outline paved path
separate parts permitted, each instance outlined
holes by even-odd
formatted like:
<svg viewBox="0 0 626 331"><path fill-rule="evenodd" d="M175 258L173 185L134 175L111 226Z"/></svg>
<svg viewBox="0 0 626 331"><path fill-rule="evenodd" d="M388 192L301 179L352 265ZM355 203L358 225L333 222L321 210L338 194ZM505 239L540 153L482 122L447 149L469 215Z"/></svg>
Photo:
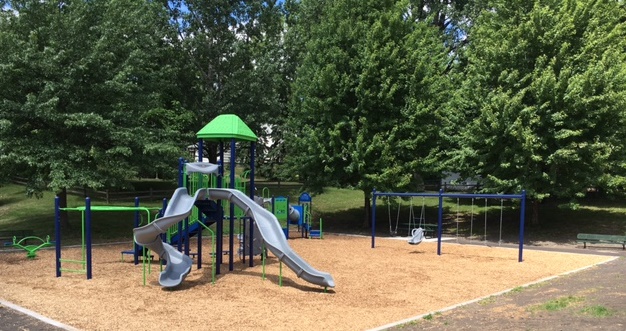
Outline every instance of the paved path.
<svg viewBox="0 0 626 331"><path fill-rule="evenodd" d="M34 312L17 306L7 302L0 301L0 331L59 331L64 330L73 331L75 329L49 319Z"/></svg>

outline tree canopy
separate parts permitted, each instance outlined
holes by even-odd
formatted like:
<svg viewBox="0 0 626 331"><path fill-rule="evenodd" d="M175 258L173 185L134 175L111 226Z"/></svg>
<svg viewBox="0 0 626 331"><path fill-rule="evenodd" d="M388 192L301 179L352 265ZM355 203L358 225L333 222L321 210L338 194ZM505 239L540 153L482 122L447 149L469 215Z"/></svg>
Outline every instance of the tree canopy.
<svg viewBox="0 0 626 331"><path fill-rule="evenodd" d="M483 11L477 21L467 55L466 77L460 90L467 127L459 142L472 175L478 175L487 181L487 185L497 192L506 192L526 189L530 196L538 200L551 196L570 197L583 194L587 188L602 185L606 187L623 186L626 131L624 126L626 93L626 10L615 1L552 0L548 1L496 1L490 10Z"/></svg>
<svg viewBox="0 0 626 331"><path fill-rule="evenodd" d="M314 190L330 185L355 188L364 191L366 207L371 189L418 191L420 179L451 171L483 179L485 191L510 193L525 189L537 203L547 197L575 198L593 186L620 193L625 186L626 34L626 6L622 0L378 0L272 0L76 1L3 0L0 7L0 175L30 177L32 188L59 190L69 186L108 187L124 185L126 179L155 173L174 172L176 160L194 140L194 133L215 116L226 113L238 114L260 138L260 171L269 178L298 179Z"/></svg>
<svg viewBox="0 0 626 331"><path fill-rule="evenodd" d="M46 1L9 1L10 9L2 12L0 22L0 164L4 171L30 178L34 185L48 187L55 190L75 186L99 187L122 185L126 179L135 177L150 164L153 170L174 164L166 158L179 154L180 140L178 131L189 119L176 107L177 101L169 98L171 92L177 88L170 80L174 68L168 64L171 48L167 41L173 38L160 6L145 1L99 1L95 2L75 1L54 2Z"/></svg>

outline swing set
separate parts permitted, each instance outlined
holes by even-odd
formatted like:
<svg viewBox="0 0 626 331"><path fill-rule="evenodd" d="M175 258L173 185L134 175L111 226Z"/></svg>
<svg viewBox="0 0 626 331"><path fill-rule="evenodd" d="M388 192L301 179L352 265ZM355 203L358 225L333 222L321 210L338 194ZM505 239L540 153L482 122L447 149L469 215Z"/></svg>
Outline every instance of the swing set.
<svg viewBox="0 0 626 331"><path fill-rule="evenodd" d="M524 225L525 215L526 192L522 190L521 194L467 194L445 193L441 190L437 193L409 193L377 192L373 190L372 195L373 199L372 208L372 242L371 247L375 249L376 207L377 198L386 197L389 220L390 235L394 236L398 235L398 229L400 217L401 203L401 198L410 198L409 210L408 233L409 238L407 243L414 245L420 244L431 230L434 235L435 231L438 243L437 254L441 255L442 230L443 216L443 198L457 198L456 219L455 218L457 240L458 242L460 217L460 199L471 199L470 230L470 239L474 234L474 214L475 199L485 199L485 207L484 234L483 238L486 242L487 234L488 199L500 199L499 239L498 243L502 243L503 203L504 200L520 200L520 214L519 247L518 261L522 263L523 259ZM439 203L438 210L438 220L437 224L430 224L426 223L425 214L425 197L438 198ZM420 217L415 216L413 200L414 197L422 197L422 208L420 212ZM392 197L396 197L397 206L395 230L392 225Z"/></svg>

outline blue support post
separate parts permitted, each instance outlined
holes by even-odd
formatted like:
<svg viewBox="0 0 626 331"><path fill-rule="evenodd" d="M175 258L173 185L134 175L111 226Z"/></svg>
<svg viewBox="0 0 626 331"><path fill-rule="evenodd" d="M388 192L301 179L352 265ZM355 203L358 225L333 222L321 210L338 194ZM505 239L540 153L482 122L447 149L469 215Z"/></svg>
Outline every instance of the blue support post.
<svg viewBox="0 0 626 331"><path fill-rule="evenodd" d="M182 222L178 222L177 225L177 232L178 236L177 249L180 253L181 252L183 251L182 241L183 235L183 224Z"/></svg>
<svg viewBox="0 0 626 331"><path fill-rule="evenodd" d="M184 225L184 229L185 228L183 233L184 235L184 237L179 236L179 238L184 238L184 253L185 255L189 255L190 249L189 238L190 240L189 225L189 217L186 217L183 221Z"/></svg>
<svg viewBox="0 0 626 331"><path fill-rule="evenodd" d="M254 266L253 262L254 252L253 246L254 242L254 230L255 220L251 218L249 218L249 225L250 223L249 230L249 267L253 267ZM245 254L245 248L244 250L244 256ZM264 248L263 246L262 251ZM260 253L263 254L263 252Z"/></svg>
<svg viewBox="0 0 626 331"><path fill-rule="evenodd" d="M230 207L229 242L229 271L234 271L234 253L233 255L234 245L233 241L234 235L234 230L235 208L234 203L230 202ZM235 186L236 156L236 143L235 139L231 139L231 146L230 150L231 154L230 159L230 188L235 190Z"/></svg>
<svg viewBox="0 0 626 331"><path fill-rule="evenodd" d="M437 235L438 239L437 250L437 255L441 255L442 229L443 209L443 191L441 188L439 191L439 199L438 220L438 224Z"/></svg>
<svg viewBox="0 0 626 331"><path fill-rule="evenodd" d="M524 189L522 192L521 204L520 209L521 209L520 214L520 224L519 245L519 253L518 262L523 262L523 250L524 240L525 220L526 198L526 192Z"/></svg>
<svg viewBox="0 0 626 331"><path fill-rule="evenodd" d="M201 269L202 265L202 234L203 228L200 224L198 227L197 240L197 269ZM204 149L203 139L199 139L198 146L198 162L202 162L203 160L203 147ZM202 213L198 211L198 222L202 222Z"/></svg>
<svg viewBox="0 0 626 331"><path fill-rule="evenodd" d="M178 177L178 187L183 187L184 183L183 176L185 176L184 169L185 162L184 158L180 157L179 159L178 172L179 176Z"/></svg>
<svg viewBox="0 0 626 331"><path fill-rule="evenodd" d="M221 219L217 221L216 230L216 247L217 245L216 254L216 274L220 274L221 266L223 259L223 226L224 218L222 214ZM219 174L217 180L217 188L223 188L224 164L224 143L220 140L219 146L219 150L220 162L218 170ZM221 200L217 200L218 208L222 208Z"/></svg>
<svg viewBox="0 0 626 331"><path fill-rule="evenodd" d="M91 220L91 202L89 197L87 197L85 203L85 225L86 247L86 267L87 279L92 279L92 255Z"/></svg>
<svg viewBox="0 0 626 331"><path fill-rule="evenodd" d="M55 198L55 247L56 269L56 277L61 277L61 230L60 217L61 219L60 212L60 199L57 195Z"/></svg>
<svg viewBox="0 0 626 331"><path fill-rule="evenodd" d="M203 139L199 139L198 146L198 162L202 162L203 160Z"/></svg>
<svg viewBox="0 0 626 331"><path fill-rule="evenodd" d="M256 191L255 188L255 163L254 161L255 159L256 143L252 142L251 145L250 158L251 156L250 167L250 197L253 201L254 200Z"/></svg>
<svg viewBox="0 0 626 331"><path fill-rule="evenodd" d="M255 197L255 181L254 183L255 175L255 154L256 146L255 142L251 142L250 161L250 197L253 201ZM253 252L254 224L254 220L251 218L249 218L250 226L250 253L249 266L253 268L253 256L254 252ZM245 249L244 254L245 256Z"/></svg>
<svg viewBox="0 0 626 331"><path fill-rule="evenodd" d="M376 219L376 201L377 197L376 190L375 187L372 192L372 209L371 213L372 221L371 220L372 226L372 231L371 248L375 248L375 239Z"/></svg>
<svg viewBox="0 0 626 331"><path fill-rule="evenodd" d="M138 265L139 261L139 251L141 251L142 250L140 246L133 240L134 252L133 251L134 263L136 265ZM140 213L137 209L137 211L135 211L135 219L134 226L135 228L139 227L140 223ZM139 207L139 197L135 197L135 207Z"/></svg>
<svg viewBox="0 0 626 331"><path fill-rule="evenodd" d="M223 186L224 166L224 143L220 141L219 146L219 156L220 158L218 171L217 186L218 188L222 188Z"/></svg>
<svg viewBox="0 0 626 331"><path fill-rule="evenodd" d="M202 234L203 228L200 224L198 228L197 239L197 269L201 269L202 265ZM198 162L202 162L203 160L203 139L199 139L198 146ZM198 215L198 222L201 222L203 217L202 213L199 210Z"/></svg>
<svg viewBox="0 0 626 331"><path fill-rule="evenodd" d="M200 225L198 229L197 238L197 269L201 269L202 267L202 236L203 226ZM203 217L199 211L199 218ZM198 222L201 222L201 219L199 219Z"/></svg>
<svg viewBox="0 0 626 331"><path fill-rule="evenodd" d="M167 208L168 202L166 198L163 198L162 203L162 207L161 212L160 214L162 218ZM166 237L167 235L166 233L162 233L160 236L162 241L166 241Z"/></svg>

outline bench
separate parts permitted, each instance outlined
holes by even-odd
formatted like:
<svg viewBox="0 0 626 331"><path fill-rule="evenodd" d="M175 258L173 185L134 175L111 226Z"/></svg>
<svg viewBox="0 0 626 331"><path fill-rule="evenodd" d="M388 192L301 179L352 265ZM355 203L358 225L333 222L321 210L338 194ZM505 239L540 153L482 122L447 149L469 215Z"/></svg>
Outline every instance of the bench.
<svg viewBox="0 0 626 331"><path fill-rule="evenodd" d="M437 232L438 228L438 224L422 224L422 225L424 232L425 237L430 238L432 238L437 237L438 233Z"/></svg>
<svg viewBox="0 0 626 331"><path fill-rule="evenodd" d="M592 244L598 243L611 244L618 244L622 245L624 251L626 249L626 236L615 235L593 234L579 233L577 236L577 242L581 243L581 241L586 249L587 243Z"/></svg>
<svg viewBox="0 0 626 331"><path fill-rule="evenodd" d="M438 224L434 223L422 223L420 224L417 219L414 222L410 223L401 223L404 227L404 229L408 229L409 234L411 233L412 229L420 227L423 229L424 237L427 238L433 238L437 237L438 233Z"/></svg>
<svg viewBox="0 0 626 331"><path fill-rule="evenodd" d="M34 235L34 231L32 230L0 230L0 242L2 242L4 246L13 246L13 241L14 237L18 241L24 238L29 237Z"/></svg>

